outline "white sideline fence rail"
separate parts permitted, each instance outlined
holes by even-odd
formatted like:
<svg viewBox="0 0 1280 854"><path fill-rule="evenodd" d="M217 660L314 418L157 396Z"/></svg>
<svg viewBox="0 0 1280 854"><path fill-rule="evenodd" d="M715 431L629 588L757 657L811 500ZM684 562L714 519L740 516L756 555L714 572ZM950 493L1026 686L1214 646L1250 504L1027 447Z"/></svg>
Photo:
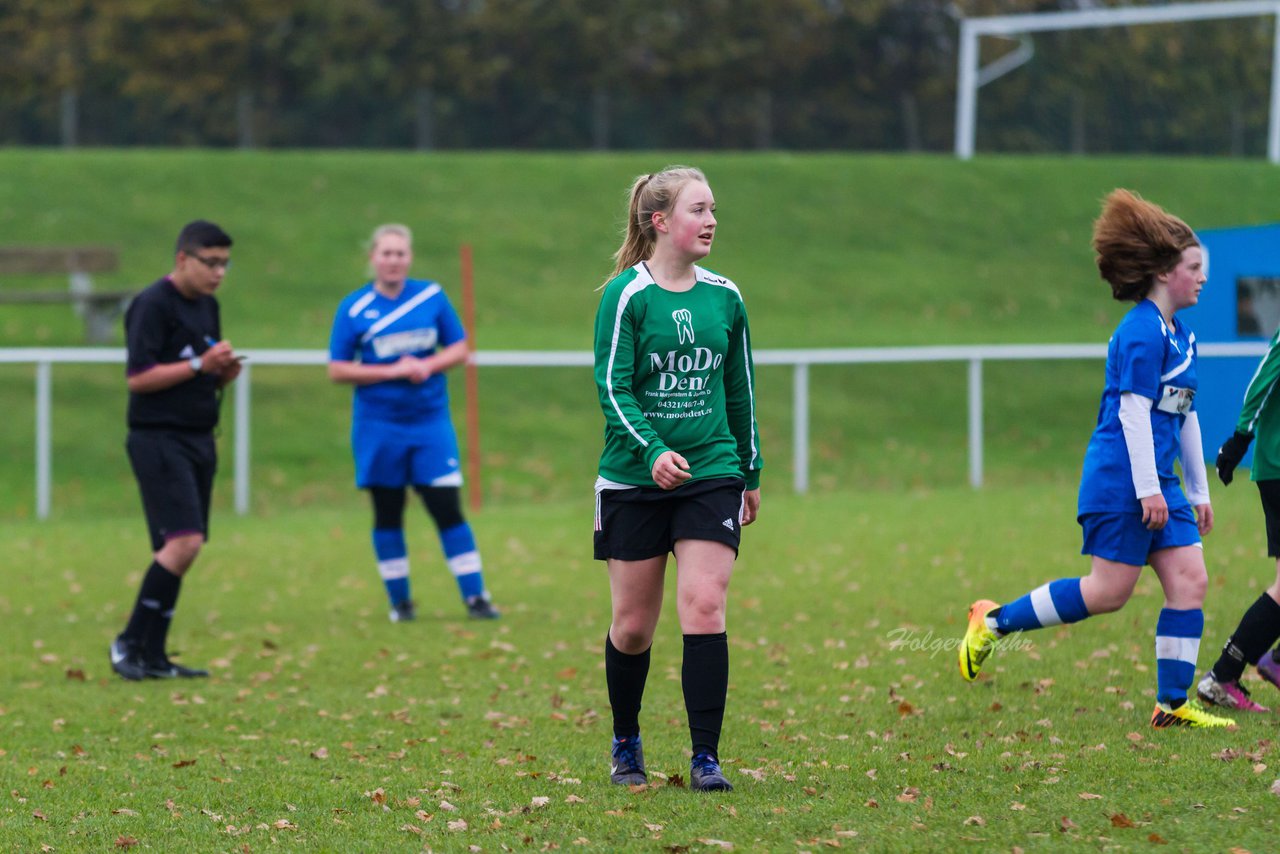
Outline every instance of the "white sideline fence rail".
<svg viewBox="0 0 1280 854"><path fill-rule="evenodd" d="M989 361L1072 360L1106 359L1107 344L1014 344L1010 345L946 345L909 347L755 350L755 364L793 367L793 488L798 494L809 491L809 368L815 365L849 365L959 362L968 363L968 415L969 483L976 489L983 484L983 363ZM52 455L52 386L54 364L125 364L124 348L0 348L0 364L30 364L35 366L35 503L37 519L48 519L51 507ZM235 511L247 515L250 505L250 440L252 377L258 366L327 366L329 354L322 350L249 349L238 351L249 357L233 387L234 415L233 479ZM477 367L593 367L593 354L589 351L522 351L480 350L473 355ZM1259 357L1267 353L1268 342L1200 343L1200 357Z"/></svg>

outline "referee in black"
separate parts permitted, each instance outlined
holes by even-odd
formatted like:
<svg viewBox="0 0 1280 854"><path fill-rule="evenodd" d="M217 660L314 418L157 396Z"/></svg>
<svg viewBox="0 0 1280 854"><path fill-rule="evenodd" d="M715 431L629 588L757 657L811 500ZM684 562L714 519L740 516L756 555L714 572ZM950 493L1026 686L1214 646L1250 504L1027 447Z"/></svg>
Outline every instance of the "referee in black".
<svg viewBox="0 0 1280 854"><path fill-rule="evenodd" d="M200 219L184 226L178 236L173 271L143 290L131 303L125 315L129 400L127 450L139 487L152 543L153 559L147 568L128 625L109 647L112 669L124 679L205 677L209 671L175 664L166 653L166 638L183 579L207 538L211 493L216 467L214 429L218 421L221 389L238 377L241 366L229 343L222 340L218 304L214 296L229 268L232 239L218 225Z"/></svg>

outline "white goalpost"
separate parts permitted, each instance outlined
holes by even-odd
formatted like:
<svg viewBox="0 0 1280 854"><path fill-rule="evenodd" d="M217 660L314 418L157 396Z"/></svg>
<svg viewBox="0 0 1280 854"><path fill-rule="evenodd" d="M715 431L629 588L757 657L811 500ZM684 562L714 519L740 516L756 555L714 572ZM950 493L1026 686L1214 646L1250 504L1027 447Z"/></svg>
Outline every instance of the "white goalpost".
<svg viewBox="0 0 1280 854"><path fill-rule="evenodd" d="M973 156L976 127L977 93L981 86L1012 70L1030 58L1028 43L1024 40L1023 49L979 69L979 39L985 35L1026 37L1029 33L1105 27L1267 16L1276 17L1272 52L1270 102L1268 124L1267 159L1274 164L1280 164L1280 0L1222 0L1218 2L1195 2L1161 6L1112 8L971 18L961 20L958 64L955 139L955 156L966 161Z"/></svg>

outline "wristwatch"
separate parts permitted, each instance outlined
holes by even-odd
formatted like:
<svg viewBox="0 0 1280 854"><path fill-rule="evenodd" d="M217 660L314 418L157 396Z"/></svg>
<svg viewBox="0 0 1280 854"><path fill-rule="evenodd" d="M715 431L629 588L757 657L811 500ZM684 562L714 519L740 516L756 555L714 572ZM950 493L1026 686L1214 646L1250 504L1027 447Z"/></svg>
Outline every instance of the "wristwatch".
<svg viewBox="0 0 1280 854"><path fill-rule="evenodd" d="M194 374L199 374L202 372L203 360L201 356L197 355L192 357L187 361Z"/></svg>

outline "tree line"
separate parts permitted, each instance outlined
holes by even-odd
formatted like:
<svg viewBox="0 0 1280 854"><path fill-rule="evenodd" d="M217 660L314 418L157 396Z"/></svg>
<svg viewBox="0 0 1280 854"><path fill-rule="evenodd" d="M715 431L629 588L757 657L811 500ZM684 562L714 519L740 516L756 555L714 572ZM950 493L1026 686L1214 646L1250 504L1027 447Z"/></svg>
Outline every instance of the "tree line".
<svg viewBox="0 0 1280 854"><path fill-rule="evenodd" d="M580 0L98 0L0 0L0 143L14 145L175 145L285 147L646 149L651 148L950 151L953 133L958 18L1107 6L1097 0ZM1267 18L1036 35L1033 61L981 91L978 139L979 151L1140 151L1258 155L1265 143L1273 23ZM984 64L1017 47L1009 41L986 39Z"/></svg>

